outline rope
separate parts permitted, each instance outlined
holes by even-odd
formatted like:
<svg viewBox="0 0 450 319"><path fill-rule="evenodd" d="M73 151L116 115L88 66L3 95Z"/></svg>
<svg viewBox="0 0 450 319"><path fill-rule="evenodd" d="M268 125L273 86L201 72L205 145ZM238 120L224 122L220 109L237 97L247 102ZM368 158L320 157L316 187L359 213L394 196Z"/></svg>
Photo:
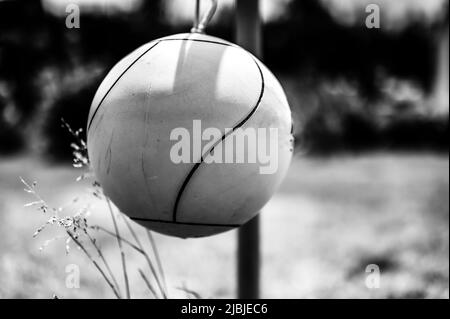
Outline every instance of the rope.
<svg viewBox="0 0 450 319"><path fill-rule="evenodd" d="M192 29L191 28L191 33L205 33L205 29L207 25L211 20L215 13L217 8L217 0L210 0L211 4L210 8L208 10L203 16L200 21L200 6L201 2L200 0L196 0L196 4L194 21L194 25Z"/></svg>

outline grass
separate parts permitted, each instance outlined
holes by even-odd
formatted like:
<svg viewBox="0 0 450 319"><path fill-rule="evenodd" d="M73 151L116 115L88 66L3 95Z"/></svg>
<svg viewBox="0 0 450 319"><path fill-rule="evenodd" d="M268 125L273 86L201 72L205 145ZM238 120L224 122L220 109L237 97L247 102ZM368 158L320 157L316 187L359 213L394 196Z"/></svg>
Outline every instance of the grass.
<svg viewBox="0 0 450 319"><path fill-rule="evenodd" d="M426 154L389 154L384 153L359 156L341 156L329 158L296 158L284 183L279 191L262 211L262 296L270 298L314 298L325 297L388 298L392 297L449 298L449 156ZM75 249L66 255L63 241L53 241L41 252L38 248L47 240L57 234L46 228L36 240L32 238L35 228L47 220L41 214L22 206L30 200L17 177L39 181L40 194L55 206L63 205L79 194L85 194L90 198L87 181L72 182L80 172L67 166L56 166L44 163L37 158L23 156L0 160L0 298L50 298L54 294L61 298L114 298L113 294L88 259ZM236 231L204 239L183 240L155 234L154 240L159 248L167 281L168 296L173 297L186 297L186 291L193 291L204 297L235 297L235 275ZM150 282L148 276L152 271L145 257L123 241L123 250L127 258L127 271L132 298L150 298L157 285L165 283ZM122 266L117 251L117 240L100 230L95 236L120 285ZM90 221L111 230L115 227L110 218L108 208L104 201L92 200ZM365 266L373 262L381 267L381 289L372 290L365 288ZM65 266L75 264L80 267L81 281L79 290L65 288ZM121 233L126 240L149 247L147 231L137 227L135 235L124 234L127 228L122 228ZM84 199L83 195L73 206L81 205Z"/></svg>

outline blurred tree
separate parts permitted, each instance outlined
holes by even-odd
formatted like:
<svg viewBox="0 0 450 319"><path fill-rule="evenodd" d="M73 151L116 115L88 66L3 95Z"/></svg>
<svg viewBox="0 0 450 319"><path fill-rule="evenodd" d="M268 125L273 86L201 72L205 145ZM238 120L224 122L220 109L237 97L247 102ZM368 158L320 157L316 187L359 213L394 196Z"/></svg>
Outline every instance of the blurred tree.
<svg viewBox="0 0 450 319"><path fill-rule="evenodd" d="M48 140L47 154L54 154L58 157L69 154L59 151L62 145L70 144L69 134L58 134L61 115L75 128L84 127L93 94L108 70L124 56L145 42L171 33L186 32L190 26L181 25L173 26L164 21L163 2L159 0L143 1L141 6L134 11L108 14L97 12L81 14L81 29L66 29L64 16L55 16L45 11L40 0L9 0L0 2L0 149L19 149L24 135L33 136L43 133L42 138ZM384 99L380 81L380 70L387 76L417 82L426 93L432 90L436 69L434 64L436 45L432 35L436 27L415 23L396 33L390 33L381 29L367 29L363 26L345 26L335 21L321 1L313 0L293 0L288 4L287 15L264 26L263 52L265 63L275 72L287 75L297 83L307 83L308 94L319 92L324 95L320 100L323 105L311 113L306 126L315 147L332 148L330 144L343 145L351 144L360 149L363 141L354 139L355 134L366 134L373 137L372 142L385 138L381 136L375 138L372 134L384 134L378 130L370 109L377 106L377 100ZM354 83L359 94L366 99L359 104L359 110L349 109L345 95L339 103L321 90L320 84L329 81ZM225 21L210 26L207 32L233 41L233 13L230 8L214 18ZM337 122L342 129L338 135L330 137L335 128L328 125ZM291 95L301 99L305 92L291 91ZM334 111L332 106L342 103L341 113ZM15 110L14 122L10 119L11 108ZM361 127L369 131L361 133ZM430 127L422 124L423 129ZM443 130L434 130L438 134ZM307 107L304 102L300 107Z"/></svg>
<svg viewBox="0 0 450 319"><path fill-rule="evenodd" d="M16 108L20 111L18 125L24 124L30 115L35 110L38 97L38 91L34 84L34 80L37 72L42 65L42 61L45 55L45 51L42 45L41 33L44 20L44 14L40 1L26 0L18 1L6 1L0 3L0 28L2 31L0 34L0 80L8 81L11 91L11 95Z"/></svg>
<svg viewBox="0 0 450 319"><path fill-rule="evenodd" d="M390 75L417 80L422 85L424 89L429 90L431 85L434 55L432 48L431 35L432 30L423 25L411 24L402 32L396 34L380 29L367 29L364 24L349 27L336 22L320 0L291 0L287 10L288 16L280 20L267 24L265 28L264 50L265 62L276 71L285 72L296 72L299 78L337 79L345 77L358 83L363 94L376 99L380 93L377 86L377 70L384 69Z"/></svg>
<svg viewBox="0 0 450 319"><path fill-rule="evenodd" d="M84 66L100 64L103 70L99 75L92 78L88 81L84 78L79 80L75 88L69 91L64 95L56 97L55 101L46 117L44 129L44 134L48 139L47 152L53 159L71 158L70 146L71 138L69 134L57 134L62 131L60 119L64 118L74 129L85 127L91 102L97 88L106 74L119 60L142 44L163 35L164 26L160 23L161 9L160 1L144 1L139 10L119 15L90 15L82 16L82 22L83 26L79 29L66 29L59 26L63 31L63 37L65 41L65 60L57 62L60 68L67 68L66 74ZM58 23L62 23L61 18Z"/></svg>

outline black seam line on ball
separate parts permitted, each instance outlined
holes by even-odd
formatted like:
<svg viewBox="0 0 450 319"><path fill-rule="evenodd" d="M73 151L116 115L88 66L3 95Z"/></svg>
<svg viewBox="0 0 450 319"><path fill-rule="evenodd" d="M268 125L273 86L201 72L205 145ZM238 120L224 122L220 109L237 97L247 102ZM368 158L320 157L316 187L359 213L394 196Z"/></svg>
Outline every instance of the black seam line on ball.
<svg viewBox="0 0 450 319"><path fill-rule="evenodd" d="M185 38L181 38L179 39L164 39L160 40L148 49L142 54L132 63L127 68L116 80L109 89L101 100L93 114L89 122L87 131L88 129L88 132L90 128L94 118L100 106L108 94L118 81L131 67L133 65L144 55L158 44L158 43L168 41L189 41L198 42L209 43L238 48L236 46L231 44L218 42L210 40L193 39Z"/></svg>
<svg viewBox="0 0 450 319"><path fill-rule="evenodd" d="M251 56L257 67L259 71L261 78L261 89L259 97L256 104L248 114L237 124L231 130L226 133L207 150L201 157L200 161L195 164L190 171L184 181L178 193L176 198L174 207L172 221L176 222L178 208L182 195L193 175L204 161L205 157L211 153L218 144L222 142L237 129L244 125L256 111L261 102L264 93L265 87L265 83L263 74L261 69L258 63L255 58Z"/></svg>
<svg viewBox="0 0 450 319"><path fill-rule="evenodd" d="M105 94L99 103L92 116L89 122L87 130L88 132L90 128L94 118L95 118L96 114L99 109L101 105L112 89L126 72L147 53L157 45L160 41L158 41L149 48L134 60L120 75L114 82Z"/></svg>
<svg viewBox="0 0 450 319"><path fill-rule="evenodd" d="M163 39L158 42L173 41L188 41L199 42L215 44L221 45L238 48L235 45L226 43L218 42L210 40L193 39L187 38L175 38L171 39Z"/></svg>
<svg viewBox="0 0 450 319"><path fill-rule="evenodd" d="M138 221L144 221L161 223L172 224L184 225L191 226L200 226L221 227L234 228L242 226L239 224L224 224L206 223L186 222L175 221L165 220L152 219L146 218L130 217L131 220Z"/></svg>

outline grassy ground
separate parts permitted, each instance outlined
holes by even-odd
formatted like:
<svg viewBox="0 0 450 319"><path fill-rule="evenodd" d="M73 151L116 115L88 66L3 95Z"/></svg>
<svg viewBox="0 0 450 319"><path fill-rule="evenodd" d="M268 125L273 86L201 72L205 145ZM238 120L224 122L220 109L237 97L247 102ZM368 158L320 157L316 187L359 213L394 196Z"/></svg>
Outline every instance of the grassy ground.
<svg viewBox="0 0 450 319"><path fill-rule="evenodd" d="M374 154L356 157L342 156L327 159L297 158L293 162L289 175L279 191L264 209L262 215L263 266L262 271L262 296L270 298L347 298L426 297L449 298L449 156L426 155ZM18 176L37 181L42 196L55 206L61 205L81 194L87 194L82 200L92 202L91 222L111 228L105 203L90 198L85 184L73 181L80 171L61 166L51 166L33 158L21 157L0 160L0 297L33 298L50 298L53 293L63 298L76 298L113 297L98 273L80 252L74 249L66 256L63 241L54 242L40 253L39 248L45 240L54 236L53 231L45 231L36 239L32 239L33 231L47 219L33 209L22 207L32 199L23 191ZM184 240L156 235L172 296L184 296L176 287L184 285L200 293L202 297L233 297L235 293L235 263L236 233L233 231L206 239ZM138 267L145 268L145 260L127 250L133 297L144 298L150 296L136 271ZM114 239L105 236L98 238L120 281L119 255ZM377 264L381 270L381 288L368 290L365 285L365 269L368 264ZM80 289L68 289L65 284L66 276L65 268L69 263L80 266L81 284Z"/></svg>

